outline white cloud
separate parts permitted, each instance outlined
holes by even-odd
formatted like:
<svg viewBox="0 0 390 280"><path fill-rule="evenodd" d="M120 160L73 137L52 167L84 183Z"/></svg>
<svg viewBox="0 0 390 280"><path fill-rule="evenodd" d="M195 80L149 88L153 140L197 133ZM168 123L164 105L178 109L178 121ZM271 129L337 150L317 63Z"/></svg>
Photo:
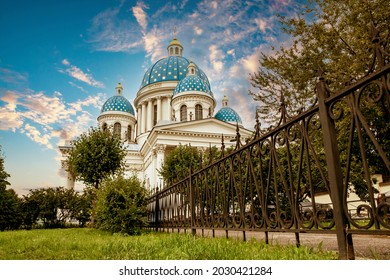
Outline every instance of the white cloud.
<svg viewBox="0 0 390 280"><path fill-rule="evenodd" d="M70 64L70 63L67 59L63 59L62 62L63 65L69 66Z"/></svg>
<svg viewBox="0 0 390 280"><path fill-rule="evenodd" d="M4 95L0 97L0 101L1 100L8 104L5 105L8 110L13 111L15 110L18 102L19 94L13 91L7 91Z"/></svg>
<svg viewBox="0 0 390 280"><path fill-rule="evenodd" d="M147 15L145 11L148 7L143 2L139 1L136 6L135 5L132 9L133 14L136 19L138 23L141 27L144 32L147 28L148 23L147 19Z"/></svg>
<svg viewBox="0 0 390 280"><path fill-rule="evenodd" d="M81 69L76 66L73 65L69 67L71 68L66 69L66 72L72 77L76 79L84 82L92 86L102 88L104 87L104 84L101 82L95 80L91 74L84 73Z"/></svg>
<svg viewBox="0 0 390 280"><path fill-rule="evenodd" d="M53 149L53 143L54 139L60 138L60 140L68 139L78 135L96 122L85 109L89 107L100 108L106 99L105 95L101 93L97 95L88 97L71 103L67 103L62 100L62 93L55 91L51 97L42 92L32 92L18 93L9 91L0 98L0 100L6 104L0 108L0 130L10 130L14 132L18 131L26 135L33 141L45 146L50 149Z"/></svg>
<svg viewBox="0 0 390 280"><path fill-rule="evenodd" d="M51 136L47 134L41 135L41 132L35 127L28 124L27 123L21 131L25 133L29 138L35 142L45 146L49 149L53 149L53 147L51 143L50 142Z"/></svg>
<svg viewBox="0 0 390 280"><path fill-rule="evenodd" d="M157 59L164 55L166 51L163 48L162 44L161 44L163 37L163 36L157 26L153 26L155 27L149 32L145 34L144 34L143 38L144 42L144 47L148 57L150 57L151 61L155 62Z"/></svg>
<svg viewBox="0 0 390 280"><path fill-rule="evenodd" d="M74 87L85 93L87 93L89 92L82 87L70 81L68 83Z"/></svg>
<svg viewBox="0 0 390 280"><path fill-rule="evenodd" d="M217 9L218 7L218 2L216 1L211 1L210 3L210 7L213 9Z"/></svg>
<svg viewBox="0 0 390 280"><path fill-rule="evenodd" d="M209 56L210 62L215 72L219 73L223 70L224 64L222 61L224 58L225 57L223 52L219 49L218 50L218 46L214 45L211 45L209 48Z"/></svg>
<svg viewBox="0 0 390 280"><path fill-rule="evenodd" d="M141 50L143 45L142 32L138 30L140 26L139 26L138 22L133 22L128 19L121 19L118 15L121 10L122 4L120 6L103 11L96 15L92 20L92 24L87 33L87 42L91 43L94 49L101 51L116 52L129 52Z"/></svg>
<svg viewBox="0 0 390 280"><path fill-rule="evenodd" d="M259 28L262 32L265 32L267 27L267 21L262 19L257 18L256 20L255 18L255 21Z"/></svg>
<svg viewBox="0 0 390 280"><path fill-rule="evenodd" d="M195 26L192 28L194 29L194 33L197 35L202 35L203 31L203 29L199 28L201 27Z"/></svg>
<svg viewBox="0 0 390 280"><path fill-rule="evenodd" d="M0 130L10 130L16 133L16 129L20 127L23 123L23 119L21 115L18 113L5 107L0 107Z"/></svg>
<svg viewBox="0 0 390 280"><path fill-rule="evenodd" d="M59 69L60 74L61 73L66 73L70 76L91 86L100 88L104 88L104 84L102 82L95 80L91 74L83 72L80 68L76 66L71 64L68 59L64 59L63 61L62 59L62 64L67 67L65 70L61 69Z"/></svg>

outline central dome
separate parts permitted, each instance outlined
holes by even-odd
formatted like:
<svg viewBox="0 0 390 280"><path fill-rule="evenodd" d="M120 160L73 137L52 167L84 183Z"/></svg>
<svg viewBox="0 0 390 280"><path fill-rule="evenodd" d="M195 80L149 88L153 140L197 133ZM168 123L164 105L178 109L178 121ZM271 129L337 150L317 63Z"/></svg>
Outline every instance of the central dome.
<svg viewBox="0 0 390 280"><path fill-rule="evenodd" d="M187 68L190 62L187 58L180 56L168 56L170 57L163 58L159 60L147 70L144 76L141 84L141 88L156 83L167 81L179 81L186 77L188 71ZM204 82L206 86L210 89L210 84L207 77L203 71L199 67L195 65L195 74Z"/></svg>

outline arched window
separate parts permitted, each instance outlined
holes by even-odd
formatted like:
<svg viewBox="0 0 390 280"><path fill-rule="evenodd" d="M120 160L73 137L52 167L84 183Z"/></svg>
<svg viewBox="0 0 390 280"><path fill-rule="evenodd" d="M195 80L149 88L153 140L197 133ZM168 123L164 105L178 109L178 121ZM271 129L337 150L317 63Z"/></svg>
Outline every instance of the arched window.
<svg viewBox="0 0 390 280"><path fill-rule="evenodd" d="M117 122L117 123L114 124L114 135L118 137L122 136L121 135L121 124Z"/></svg>
<svg viewBox="0 0 390 280"><path fill-rule="evenodd" d="M175 54L179 54L179 50L177 46L175 49Z"/></svg>
<svg viewBox="0 0 390 280"><path fill-rule="evenodd" d="M180 121L187 121L187 107L186 105L182 105L180 108Z"/></svg>
<svg viewBox="0 0 390 280"><path fill-rule="evenodd" d="M132 129L130 125L128 125L127 132L127 138L128 142L131 142L132 141L131 137Z"/></svg>
<svg viewBox="0 0 390 280"><path fill-rule="evenodd" d="M107 131L107 123L103 123L102 128L102 129L104 132Z"/></svg>
<svg viewBox="0 0 390 280"><path fill-rule="evenodd" d="M198 103L195 107L195 120L199 120L203 118L203 109L201 105L199 104Z"/></svg>
<svg viewBox="0 0 390 280"><path fill-rule="evenodd" d="M173 48L170 48L170 55L173 55Z"/></svg>

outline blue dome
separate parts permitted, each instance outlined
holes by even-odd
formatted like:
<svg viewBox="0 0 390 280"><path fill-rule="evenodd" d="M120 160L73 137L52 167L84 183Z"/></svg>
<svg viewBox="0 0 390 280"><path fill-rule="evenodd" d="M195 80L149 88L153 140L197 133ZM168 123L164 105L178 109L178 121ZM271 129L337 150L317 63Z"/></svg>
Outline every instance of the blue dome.
<svg viewBox="0 0 390 280"><path fill-rule="evenodd" d="M193 75L188 75L179 82L175 89L173 93L173 96L177 95L183 92L194 91L196 91L206 93L212 96L213 96L209 86L207 86L204 82L199 76Z"/></svg>
<svg viewBox="0 0 390 280"><path fill-rule="evenodd" d="M223 107L216 113L215 118L222 121L229 122L233 122L242 124L242 121L240 117L237 113L236 111L229 107Z"/></svg>
<svg viewBox="0 0 390 280"><path fill-rule="evenodd" d="M147 70L144 76L141 84L141 88L151 84L166 81L179 81L186 77L188 70L189 60L181 56L170 56L159 60ZM210 89L210 84L207 77L202 70L195 65L195 74L202 79L206 86Z"/></svg>
<svg viewBox="0 0 390 280"><path fill-rule="evenodd" d="M116 111L129 113L135 116L133 107L130 103L126 98L119 94L116 95L111 97L104 103L104 104L101 110L101 113L109 111Z"/></svg>

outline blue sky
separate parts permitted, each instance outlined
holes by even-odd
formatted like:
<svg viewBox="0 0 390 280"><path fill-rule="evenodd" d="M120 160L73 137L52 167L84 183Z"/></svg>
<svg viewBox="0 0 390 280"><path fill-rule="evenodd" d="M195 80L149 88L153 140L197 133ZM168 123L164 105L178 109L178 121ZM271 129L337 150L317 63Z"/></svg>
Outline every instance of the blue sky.
<svg viewBox="0 0 390 280"><path fill-rule="evenodd" d="M231 106L240 114L245 127L252 129L256 104L247 93L250 88L249 73L256 71L260 52L271 53L271 47L289 44L289 39L281 33L276 16L280 14L293 16L300 3L290 0L253 0L193 1L189 0L165 1L66 0L61 1L49 0L15 0L1 2L0 9L0 141L5 159L5 167L10 176L11 188L24 195L32 188L64 186L67 182L61 173L58 147L67 139L77 136L91 126L96 126L100 108L106 99L114 94L117 83L121 82L124 88L124 96L132 102L140 86L143 74L152 63L166 55L166 48L173 37L173 28L177 28L177 37L184 47L184 56L193 60L207 75L218 104L216 109L220 109L222 97L227 94Z"/></svg>

